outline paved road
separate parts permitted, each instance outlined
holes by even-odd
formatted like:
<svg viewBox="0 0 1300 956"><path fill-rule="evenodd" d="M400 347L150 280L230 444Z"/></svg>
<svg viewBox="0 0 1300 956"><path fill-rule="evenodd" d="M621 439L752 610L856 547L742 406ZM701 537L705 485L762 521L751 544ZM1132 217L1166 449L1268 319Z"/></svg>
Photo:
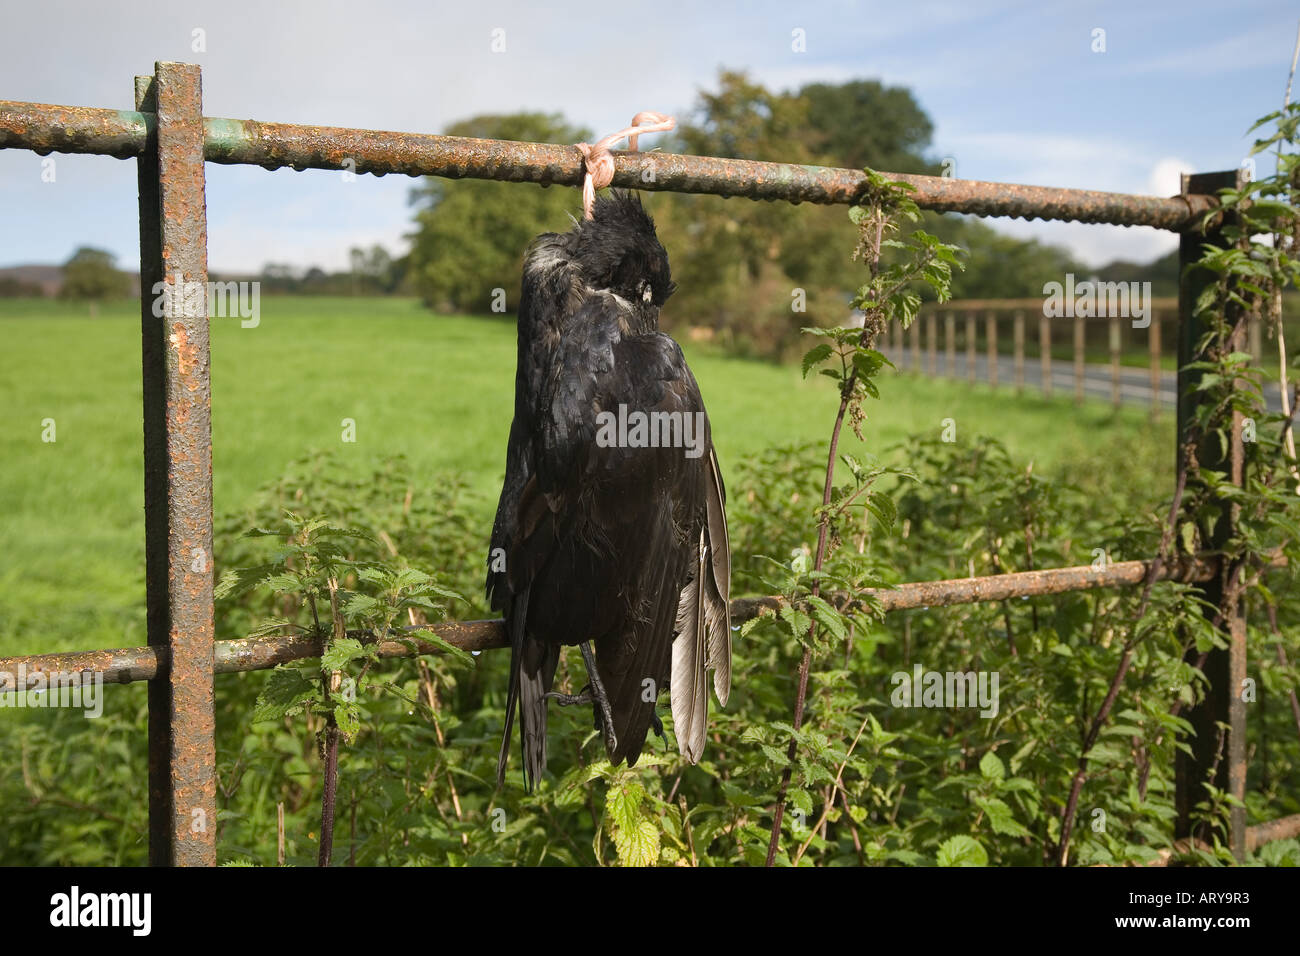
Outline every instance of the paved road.
<svg viewBox="0 0 1300 956"><path fill-rule="evenodd" d="M1122 403L1149 407L1152 401L1150 369L1120 366L1120 395ZM1110 364L1087 364L1084 373L1084 397L1110 401L1113 395ZM1074 366L1071 361L1052 360L1050 375L1054 395L1074 396ZM954 355L955 368L948 369L946 353L939 351L935 358L939 377L969 380L966 352L959 352ZM1160 379L1159 400L1161 405L1173 409L1176 405L1176 378L1173 372L1163 372ZM1015 387L1015 366L1013 357L1000 355L996 361L998 387ZM1039 357L1026 357L1024 367L1025 389L1039 391L1043 382ZM901 349L887 347L882 350L901 371L914 371L912 348ZM980 382L989 382L989 364L985 353L975 355L975 379ZM1269 410L1280 411L1279 390L1274 383L1265 387ZM930 367L928 354L922 351L920 369L927 374Z"/></svg>

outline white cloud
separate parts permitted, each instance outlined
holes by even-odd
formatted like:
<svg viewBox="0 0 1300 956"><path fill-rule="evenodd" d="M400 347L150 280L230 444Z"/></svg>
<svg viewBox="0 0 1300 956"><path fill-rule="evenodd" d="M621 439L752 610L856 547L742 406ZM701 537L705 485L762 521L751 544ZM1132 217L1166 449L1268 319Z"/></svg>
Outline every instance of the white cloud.
<svg viewBox="0 0 1300 956"><path fill-rule="evenodd" d="M1152 195L1161 196L1178 195L1181 191L1181 174L1195 172L1191 163L1172 157L1166 157L1157 161L1152 169L1147 182L1146 191Z"/></svg>

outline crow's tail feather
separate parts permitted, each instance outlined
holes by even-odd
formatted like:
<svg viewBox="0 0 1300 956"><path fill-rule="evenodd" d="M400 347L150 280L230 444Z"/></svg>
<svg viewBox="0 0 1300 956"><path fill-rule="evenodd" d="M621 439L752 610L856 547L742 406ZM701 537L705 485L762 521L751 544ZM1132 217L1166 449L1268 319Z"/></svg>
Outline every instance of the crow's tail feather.
<svg viewBox="0 0 1300 956"><path fill-rule="evenodd" d="M517 707L519 713L521 749L526 790L531 792L545 771L547 760L547 702L545 696L552 688L561 649L528 638L525 631L529 590L525 590L510 601L507 616L511 646L511 663L506 712L506 722L498 760L497 786L503 786Z"/></svg>
<svg viewBox="0 0 1300 956"><path fill-rule="evenodd" d="M551 691L559 658L559 646L528 640L525 644L519 686L519 700L521 731L521 743L526 789L531 792L545 771L547 762L547 700L545 695Z"/></svg>
<svg viewBox="0 0 1300 956"><path fill-rule="evenodd" d="M516 708L520 697L521 669L523 659L524 621L527 615L517 612L521 610L514 600L507 603L509 613L507 620L510 628L511 659L506 708L506 720L499 754L497 776L497 788L503 786L513 730ZM526 589L522 596L524 608L526 608L527 594Z"/></svg>

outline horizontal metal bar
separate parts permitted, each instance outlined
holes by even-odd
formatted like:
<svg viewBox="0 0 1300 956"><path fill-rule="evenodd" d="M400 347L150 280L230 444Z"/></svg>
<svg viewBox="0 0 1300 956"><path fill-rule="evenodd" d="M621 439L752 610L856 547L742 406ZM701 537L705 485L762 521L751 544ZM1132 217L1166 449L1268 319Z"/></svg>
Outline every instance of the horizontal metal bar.
<svg viewBox="0 0 1300 956"><path fill-rule="evenodd" d="M1146 560L1113 563L1103 569L1084 566L1015 573L984 577L900 584L897 588L868 589L866 593L880 602L886 612L1049 595L1100 588L1133 586L1142 583L1150 565ZM0 674L25 675L28 688L38 681L38 673L100 673L104 682L121 683L152 679L167 672L165 648L137 648L0 658ZM321 655L321 643L311 636L299 634L252 637L215 643L215 673L228 673L258 670ZM431 630L451 645L473 652L508 647L501 619L462 622L445 622L421 628L406 628L402 640L386 640L376 644L380 657L399 657L441 652L441 648L418 639L421 631ZM1158 580L1207 581L1216 573L1217 560L1185 561L1161 568ZM756 597L731 601L732 621L744 621L781 606L781 597Z"/></svg>
<svg viewBox="0 0 1300 956"><path fill-rule="evenodd" d="M1265 844L1276 840L1296 837L1300 837L1300 813L1288 816L1264 823L1248 827L1246 831L1246 848L1249 853Z"/></svg>
<svg viewBox="0 0 1300 956"><path fill-rule="evenodd" d="M0 148L26 148L45 156L51 152L106 155L122 159L138 156L144 153L149 139L156 133L156 114L152 112L102 109L0 101Z"/></svg>
<svg viewBox="0 0 1300 956"><path fill-rule="evenodd" d="M1245 828L1244 833L1245 851L1249 853L1266 844L1277 840L1300 836L1300 814L1295 814ZM1175 841L1172 846L1158 851L1156 858L1143 866L1152 867L1167 867L1178 857L1191 852L1195 849L1210 853L1214 853L1214 847L1204 842L1183 838ZM1094 864L1099 867L1106 867L1112 864Z"/></svg>
<svg viewBox="0 0 1300 956"><path fill-rule="evenodd" d="M380 175L393 173L579 186L583 177L583 159L575 146L325 127L205 117L205 158L214 163L343 170ZM971 214L1149 226L1178 232L1192 224L1198 215L1217 206L1217 198L1206 195L1159 197L888 173L887 178L914 186L914 199L922 208ZM630 188L824 204L851 203L861 196L867 177L859 170L651 152L617 152L613 185ZM141 154L156 124L149 113L0 101L0 148L103 154L122 157Z"/></svg>

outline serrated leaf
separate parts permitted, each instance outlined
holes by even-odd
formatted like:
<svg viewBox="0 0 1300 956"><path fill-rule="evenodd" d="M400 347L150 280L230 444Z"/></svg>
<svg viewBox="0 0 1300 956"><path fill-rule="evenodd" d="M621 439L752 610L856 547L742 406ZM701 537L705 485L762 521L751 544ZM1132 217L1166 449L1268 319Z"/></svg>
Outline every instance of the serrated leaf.
<svg viewBox="0 0 1300 956"><path fill-rule="evenodd" d="M992 751L987 751L980 760L979 767L981 774L985 779L1001 781L1005 778L1005 768L1000 758Z"/></svg>
<svg viewBox="0 0 1300 956"><path fill-rule="evenodd" d="M823 361L831 355L833 351L832 346L827 343L823 343L810 350L804 355L802 365L802 374L805 379L813 367Z"/></svg>
<svg viewBox="0 0 1300 956"><path fill-rule="evenodd" d="M322 669L326 671L335 671L344 669L349 662L355 659L366 656L366 649L356 638L344 638L330 643L321 658Z"/></svg>
<svg viewBox="0 0 1300 956"><path fill-rule="evenodd" d="M1030 835L1029 831L1015 819L1011 808L1004 802L997 798L976 798L975 803L985 812L988 822L995 833L1015 837L1022 837Z"/></svg>
<svg viewBox="0 0 1300 956"><path fill-rule="evenodd" d="M306 704L320 697L318 684L305 680L298 668L279 668L271 672L255 705L251 718L252 722L275 720L301 713Z"/></svg>
<svg viewBox="0 0 1300 956"><path fill-rule="evenodd" d="M657 822L644 816L641 810L644 794L643 786L633 778L612 785L606 795L606 809L619 862L624 866L652 866L657 863L659 855L659 830Z"/></svg>
<svg viewBox="0 0 1300 956"><path fill-rule="evenodd" d="M987 852L979 842L970 836L958 835L948 839L938 848L937 865L944 867L969 866L986 866L988 862Z"/></svg>

